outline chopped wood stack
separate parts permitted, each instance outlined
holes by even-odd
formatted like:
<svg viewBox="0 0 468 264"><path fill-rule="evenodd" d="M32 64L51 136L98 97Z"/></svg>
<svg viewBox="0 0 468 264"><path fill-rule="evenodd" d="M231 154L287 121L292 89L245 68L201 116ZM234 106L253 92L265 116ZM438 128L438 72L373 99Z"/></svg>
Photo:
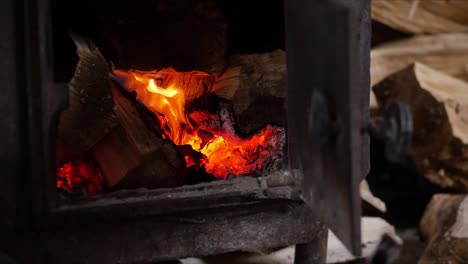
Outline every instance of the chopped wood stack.
<svg viewBox="0 0 468 264"><path fill-rule="evenodd" d="M458 1L380 0L372 2L373 19L394 29L407 33L416 34L431 33L431 35L418 35L385 43L373 48L371 54L371 84L373 88L371 107L374 115L381 115L390 104L397 99L410 105L414 116L413 144L409 153L420 171L431 181L441 186L468 192L468 154L465 150L468 146L468 115L466 109L468 105L468 28L468 1Z"/></svg>
<svg viewBox="0 0 468 264"><path fill-rule="evenodd" d="M468 7L466 1L462 0L441 1L439 0L377 0L372 2L372 18L391 27L401 31L414 34L431 33L435 34L439 33L462 32L468 32Z"/></svg>
<svg viewBox="0 0 468 264"><path fill-rule="evenodd" d="M72 156L76 156L88 150L114 128L118 123L116 116L113 111L114 103L112 97L111 84L109 80L109 65L105 59L94 44L76 36L72 36L77 46L77 53L80 59L76 67L75 73L72 79L69 83L69 95L68 108L61 113L57 135L56 159L58 163Z"/></svg>
<svg viewBox="0 0 468 264"><path fill-rule="evenodd" d="M161 138L160 131L151 127L151 117L145 116L145 112L138 108L135 100L125 95L111 84L109 77L109 66L99 51L91 42L75 37L79 59L74 77L69 85L69 108L61 113L58 127L56 163L60 164L67 159L87 152L91 153L104 177L105 183L108 189L147 187L151 188L160 187L173 187L177 185L185 165L183 157L177 153L177 148L171 141Z"/></svg>
<svg viewBox="0 0 468 264"><path fill-rule="evenodd" d="M414 62L418 62L423 63L437 70L461 79L468 80L468 34L462 33L455 33L451 34L446 34L423 36L417 36L406 39L391 42L378 46L371 51L371 85L378 83L388 76L404 68Z"/></svg>
<svg viewBox="0 0 468 264"><path fill-rule="evenodd" d="M372 19L385 25L387 30L399 31L400 34L393 34L394 39L380 44L371 50L371 80L372 90L375 101L371 102L374 118L381 117L387 107L396 100L405 102L410 106L413 116L413 134L412 145L408 153L421 174L433 183L448 190L466 193L468 189L468 7L468 1L460 0L447 1L431 0L374 0L372 4ZM431 200L420 223L421 234L428 244L418 263L423 264L450 263L466 263L468 259L468 199L465 194L456 195L436 194ZM408 37L402 38L406 33Z"/></svg>

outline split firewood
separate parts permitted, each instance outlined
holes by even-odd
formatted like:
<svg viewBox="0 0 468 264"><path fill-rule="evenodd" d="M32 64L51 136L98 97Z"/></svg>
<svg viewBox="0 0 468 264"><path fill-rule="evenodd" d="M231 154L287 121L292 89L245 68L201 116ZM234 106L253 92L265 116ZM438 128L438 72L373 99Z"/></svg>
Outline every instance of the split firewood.
<svg viewBox="0 0 468 264"><path fill-rule="evenodd" d="M264 127L269 124L284 126L286 118L286 100L287 86L286 55L284 51L280 50L263 54L241 55L233 56L228 62L229 67L218 79L213 88L214 94L220 97L231 101L238 132L242 135L248 135Z"/></svg>
<svg viewBox="0 0 468 264"><path fill-rule="evenodd" d="M448 187L468 192L468 83L419 63L415 63L400 71L388 77L373 88L380 106L385 109L397 99L410 105L413 115L413 142L410 154L420 171L431 181L443 187Z"/></svg>
<svg viewBox="0 0 468 264"><path fill-rule="evenodd" d="M402 40L391 42L375 47L371 52L371 87L388 76L398 71L415 62L419 62L427 65L437 70L461 79L468 80L468 34L459 33L457 34L445 34L426 36L418 36Z"/></svg>
<svg viewBox="0 0 468 264"><path fill-rule="evenodd" d="M434 196L428 206L421 221L420 228L424 238L428 240L428 244L423 254L418 263L423 264L454 263L466 263L468 259L468 197L464 195L458 195L440 194Z"/></svg>
<svg viewBox="0 0 468 264"><path fill-rule="evenodd" d="M416 34L432 33L468 32L468 5L467 1L463 0L439 1L441 0L377 0L372 2L372 18L391 27L404 32Z"/></svg>
<svg viewBox="0 0 468 264"><path fill-rule="evenodd" d="M150 80L154 82L153 86L166 88L173 87L183 92L185 104L184 109L189 112L195 111L199 107L196 103L202 101L211 95L215 95L232 103L233 114L236 121L237 132L241 135L249 135L263 128L269 124L281 126L285 126L286 98L286 56L284 51L278 50L270 53L247 55L235 55L229 60L228 67L221 75L212 75L197 71L187 72L177 72L172 68L156 70L150 72L114 70L112 78L124 87L132 91L136 91L138 99L143 102L151 109L150 98L155 91L151 91L147 88ZM208 102L204 100L204 108ZM195 104L195 109L190 108Z"/></svg>
<svg viewBox="0 0 468 264"><path fill-rule="evenodd" d="M463 79L468 81L468 34L462 33L456 33L452 34L444 34L428 36L418 36L402 40L386 43L371 50L371 87L388 76L402 69L415 62L421 62L435 69L455 77ZM379 116L378 104L372 91L371 90L370 101L370 106L373 116Z"/></svg>
<svg viewBox="0 0 468 264"><path fill-rule="evenodd" d="M112 91L116 105L116 112L120 125L102 140L94 146L91 152L99 167L103 175L106 186L110 189L131 189L141 187L154 188L173 187L177 186L185 167L185 162L178 152L174 143L161 137L161 131L151 125L153 117L150 115L145 115L145 112L138 108L135 99L126 97L118 88L113 87Z"/></svg>
<svg viewBox="0 0 468 264"><path fill-rule="evenodd" d="M93 43L76 36L72 36L77 48L77 52L79 59L74 75L68 86L69 92L68 108L61 113L58 125L56 148L56 162L60 163L69 157L76 156L83 153L88 150L114 128L117 124L116 116L113 111L114 104L110 84L108 63Z"/></svg>

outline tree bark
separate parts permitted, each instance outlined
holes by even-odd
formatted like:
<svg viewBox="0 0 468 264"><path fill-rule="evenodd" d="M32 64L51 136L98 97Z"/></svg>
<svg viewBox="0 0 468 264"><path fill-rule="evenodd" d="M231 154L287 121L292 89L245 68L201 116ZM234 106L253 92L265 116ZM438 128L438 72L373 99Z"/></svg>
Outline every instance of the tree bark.
<svg viewBox="0 0 468 264"><path fill-rule="evenodd" d="M468 64L468 34L464 33L458 33L454 34L445 34L426 36L418 36L407 39L386 43L372 49L371 54L371 87L392 74L401 70L414 62L419 62L427 65L437 70L461 79L468 80L467 68Z"/></svg>
<svg viewBox="0 0 468 264"><path fill-rule="evenodd" d="M198 71L184 72L178 72L171 68L166 68L166 69L150 71L131 71L138 76L143 76L149 79L153 79L157 87L161 87L165 89L170 87L174 87L183 92L185 103L184 108L188 110L196 100L200 100L209 94L216 80L216 75L213 75ZM112 79L130 91L134 91L137 87L145 84L140 82L135 79L131 72L117 69L112 72ZM145 86L144 89L137 89L137 98L141 100L145 103L145 97L150 93Z"/></svg>
<svg viewBox="0 0 468 264"><path fill-rule="evenodd" d="M222 116L234 122L234 127L229 127L233 134L237 134L241 137L251 135L267 125L285 126L286 96L286 56L283 51L278 50L271 53L233 56L230 60L230 67L220 75L212 75L201 72L177 72L172 68L149 72L134 72L153 79L157 86L162 88L173 86L183 92L185 101L184 108L192 125L212 131L227 129L225 126L231 123L208 111L212 102L228 114ZM88 82L89 78L74 80L81 85L87 85L94 89L105 82L106 94L111 100L103 106L99 105L101 93L90 93L88 101L93 102L94 109L80 107L77 111L83 111L91 118L97 119L92 114L99 113L95 107L106 107L108 113L113 119L113 126L103 131L101 135L89 143L82 151L90 150L101 171L108 189L120 189L144 187L152 188L173 187L179 185L185 166L185 162L176 145L170 139L165 139L158 121L153 113L149 113L150 105L142 99L145 93L149 93L148 88L138 89L136 95L114 86L110 87L106 62L106 71L98 72L101 83ZM131 91L136 83L135 77L129 71L113 70L112 80ZM78 130L86 122L81 113L73 121ZM63 139L71 135L64 133ZM105 62L100 54L100 62ZM231 120L231 109L234 116Z"/></svg>

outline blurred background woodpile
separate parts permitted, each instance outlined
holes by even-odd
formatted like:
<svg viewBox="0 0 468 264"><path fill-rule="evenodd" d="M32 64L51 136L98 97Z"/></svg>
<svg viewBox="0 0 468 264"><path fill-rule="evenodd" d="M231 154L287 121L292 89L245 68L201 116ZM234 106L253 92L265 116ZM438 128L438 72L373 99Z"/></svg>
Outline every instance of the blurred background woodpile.
<svg viewBox="0 0 468 264"><path fill-rule="evenodd" d="M371 188L376 195L386 202L390 214L395 213L397 218L404 214L412 214L418 221L422 218L420 229L425 248L418 261L419 264L434 263L468 263L468 199L466 195L468 186L468 0L372 0L373 30L371 60L371 115L373 119L380 118L391 103L398 100L407 103L411 108L413 116L413 142L408 154L399 164L385 164L373 162L374 167L368 179ZM398 190L388 191L396 186L406 191L406 204L396 202L396 196L402 197L402 193L396 194ZM382 186L389 182L398 183L386 189ZM413 212L410 212L417 199L419 208L413 207ZM375 150L370 157L375 161L376 157ZM378 169L387 171L379 174Z"/></svg>

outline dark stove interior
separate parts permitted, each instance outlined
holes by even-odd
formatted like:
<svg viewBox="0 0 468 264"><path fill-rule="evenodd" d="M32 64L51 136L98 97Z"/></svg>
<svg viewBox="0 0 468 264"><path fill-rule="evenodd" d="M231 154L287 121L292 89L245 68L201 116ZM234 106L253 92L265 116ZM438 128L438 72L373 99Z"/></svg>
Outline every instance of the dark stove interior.
<svg viewBox="0 0 468 264"><path fill-rule="evenodd" d="M64 110L59 119L56 151L57 182L58 192L66 197L75 197L107 193L115 190L143 188L168 188L247 176L264 177L287 169L285 124L286 66L283 1L271 1L266 11L264 3L251 3L247 1L173 1L159 0L136 3L125 1L110 2L106 1L52 1L52 26L54 78L57 82L69 82L69 108ZM110 90L106 85L104 71L109 71Z"/></svg>
<svg viewBox="0 0 468 264"><path fill-rule="evenodd" d="M92 40L107 59L124 68L132 68L144 70L173 67L180 71L201 70L207 71L223 69L216 63L235 54L247 54L268 52L278 49L285 50L283 0L268 1L268 7L262 2L220 0L206 1L171 1L155 0L141 1L136 4L130 1L92 1L87 0L66 2L60 1L52 1L52 26L54 49L54 70L56 79L60 81L69 81L73 75L77 61L76 48L69 36L70 31Z"/></svg>

